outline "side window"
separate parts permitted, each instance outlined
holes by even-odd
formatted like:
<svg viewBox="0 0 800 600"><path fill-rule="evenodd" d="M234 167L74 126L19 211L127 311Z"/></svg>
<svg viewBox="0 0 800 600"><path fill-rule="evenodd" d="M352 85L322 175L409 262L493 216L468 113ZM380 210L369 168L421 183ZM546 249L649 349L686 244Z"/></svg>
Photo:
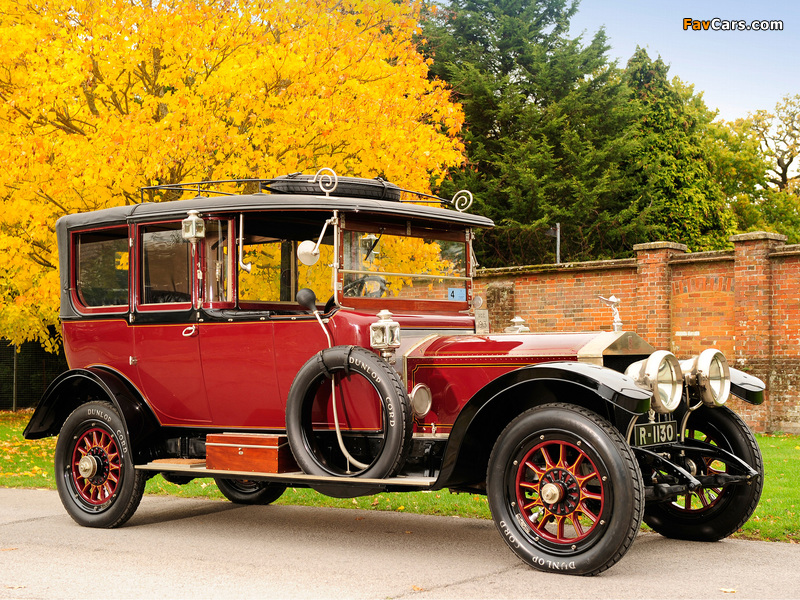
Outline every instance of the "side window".
<svg viewBox="0 0 800 600"><path fill-rule="evenodd" d="M299 263L296 258L297 242L289 240L272 240L260 243L249 243L246 239L244 247L244 262L252 264L250 273L239 270L239 302L294 302L297 289L310 287L323 302L332 294L332 278L333 246L329 244L320 244L320 259L316 265L306 266Z"/></svg>
<svg viewBox="0 0 800 600"><path fill-rule="evenodd" d="M191 274L191 245L182 239L180 222L154 226L146 226L141 234L142 246L141 292L140 303L145 304L174 303L187 303L192 301Z"/></svg>
<svg viewBox="0 0 800 600"><path fill-rule="evenodd" d="M75 288L79 302L86 307L127 307L129 286L129 245L127 228L117 228L98 232L76 234L74 250L76 259Z"/></svg>
<svg viewBox="0 0 800 600"><path fill-rule="evenodd" d="M240 273L239 288L239 300L246 302L268 302L289 301L293 299L293 245L290 241L282 240L273 240L265 242L248 244L246 239L244 247L244 262L252 264L250 273Z"/></svg>
<svg viewBox="0 0 800 600"><path fill-rule="evenodd" d="M320 258L316 265L306 266L298 262L298 288L308 288L314 291L318 301L324 302L330 297L333 292L332 283L332 266L334 259L333 245L324 243L319 246Z"/></svg>
<svg viewBox="0 0 800 600"><path fill-rule="evenodd" d="M207 220L206 225L206 230L204 258L205 263L204 270L204 299L205 303L228 302L233 302L233 282L230 275L232 251L230 246L231 240L230 232L231 226L230 221Z"/></svg>

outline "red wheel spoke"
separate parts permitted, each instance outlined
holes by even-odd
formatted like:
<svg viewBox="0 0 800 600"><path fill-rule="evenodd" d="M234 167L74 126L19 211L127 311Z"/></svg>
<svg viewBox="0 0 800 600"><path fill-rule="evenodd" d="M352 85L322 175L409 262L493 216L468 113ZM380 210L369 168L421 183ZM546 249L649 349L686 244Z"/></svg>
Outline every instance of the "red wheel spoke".
<svg viewBox="0 0 800 600"><path fill-rule="evenodd" d="M588 517L592 522L593 524L597 522L598 516L588 509L588 507L582 502L580 508L582 513Z"/></svg>
<svg viewBox="0 0 800 600"><path fill-rule="evenodd" d="M570 519L573 527L575 530L577 538L583 536L585 532L578 518L576 513L573 513Z"/></svg>
<svg viewBox="0 0 800 600"><path fill-rule="evenodd" d="M577 457L573 464L567 468L568 471L578 478L579 469L584 459L584 454L580 453Z"/></svg>
<svg viewBox="0 0 800 600"><path fill-rule="evenodd" d="M559 456L557 466L564 469L567 469L566 458L565 452L567 447L563 444L559 444Z"/></svg>
<svg viewBox="0 0 800 600"><path fill-rule="evenodd" d="M594 493L589 491L582 488L581 496L583 500L589 499L590 500L595 500L602 501L602 493Z"/></svg>
<svg viewBox="0 0 800 600"><path fill-rule="evenodd" d="M539 498L536 498L536 499L529 503L522 506L523 511L524 510L528 510L534 507L540 507L544 508L543 504Z"/></svg>
<svg viewBox="0 0 800 600"><path fill-rule="evenodd" d="M592 472L587 475L581 477L576 475L574 475L580 487L584 488L587 481L594 479L599 479L597 472Z"/></svg>
<svg viewBox="0 0 800 600"><path fill-rule="evenodd" d="M553 463L548 451L542 446L541 453L544 458L546 470L550 470L558 466L554 463Z"/></svg>
<svg viewBox="0 0 800 600"><path fill-rule="evenodd" d="M564 532L564 524L567 520L566 517L556 517L555 522L556 520L556 536L560 541L564 541L568 538Z"/></svg>
<svg viewBox="0 0 800 600"><path fill-rule="evenodd" d="M537 476L541 477L546 471L537 467L536 465L529 461L525 461L525 466L534 472Z"/></svg>
<svg viewBox="0 0 800 600"><path fill-rule="evenodd" d="M551 513L549 511L545 511L541 516L538 523L541 528L543 529L551 522L555 521L555 516Z"/></svg>

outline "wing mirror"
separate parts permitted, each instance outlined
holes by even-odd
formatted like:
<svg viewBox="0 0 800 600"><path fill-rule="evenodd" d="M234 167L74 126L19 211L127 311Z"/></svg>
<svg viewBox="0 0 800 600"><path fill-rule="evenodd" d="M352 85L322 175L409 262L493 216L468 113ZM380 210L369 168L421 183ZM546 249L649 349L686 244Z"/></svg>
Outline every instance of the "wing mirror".
<svg viewBox="0 0 800 600"><path fill-rule="evenodd" d="M298 259L303 265L312 266L318 262L320 254L319 248L328 226L334 221L335 217L325 221L321 233L317 242L316 243L310 240L303 241L298 245L297 252Z"/></svg>
<svg viewBox="0 0 800 600"><path fill-rule="evenodd" d="M298 259L303 265L312 266L318 262L320 255L317 244L310 240L305 240L298 245L297 252Z"/></svg>

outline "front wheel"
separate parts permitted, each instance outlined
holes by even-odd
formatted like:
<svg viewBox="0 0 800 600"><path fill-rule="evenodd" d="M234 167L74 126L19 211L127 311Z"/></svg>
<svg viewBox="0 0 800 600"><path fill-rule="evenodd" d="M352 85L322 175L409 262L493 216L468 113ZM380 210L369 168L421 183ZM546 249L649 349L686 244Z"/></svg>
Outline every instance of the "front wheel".
<svg viewBox="0 0 800 600"><path fill-rule="evenodd" d="M666 537L696 541L716 541L730 535L739 529L752 515L761 496L764 477L764 468L761 453L753 434L741 418L727 407L710 408L702 407L689 416L685 433L687 438L707 443L732 453L745 462L759 474L750 481L727 485L723 487L707 486L664 503L651 505L646 508L644 522L657 532ZM687 452L687 458L701 477L724 473L737 474L737 467L704 455L701 448L694 452Z"/></svg>
<svg viewBox="0 0 800 600"><path fill-rule="evenodd" d="M55 449L55 471L58 492L63 505L71 517L80 525L99 528L112 528L122 525L133 515L141 500L147 478L143 472L135 470L126 436L124 423L112 405L105 402L90 402L80 406L71 413L62 427Z"/></svg>
<svg viewBox="0 0 800 600"><path fill-rule="evenodd" d="M633 542L641 523L643 504L643 485L640 471L631 451L617 430L594 412L567 404L547 404L526 411L509 424L499 437L491 454L487 476L487 495L494 521L507 544L524 561L538 570L579 575L592 575L604 571L621 559Z"/></svg>
<svg viewBox="0 0 800 600"><path fill-rule="evenodd" d="M233 503L251 505L266 505L278 500L285 490L287 486L281 484L258 481L233 479L215 478L215 482L223 495Z"/></svg>

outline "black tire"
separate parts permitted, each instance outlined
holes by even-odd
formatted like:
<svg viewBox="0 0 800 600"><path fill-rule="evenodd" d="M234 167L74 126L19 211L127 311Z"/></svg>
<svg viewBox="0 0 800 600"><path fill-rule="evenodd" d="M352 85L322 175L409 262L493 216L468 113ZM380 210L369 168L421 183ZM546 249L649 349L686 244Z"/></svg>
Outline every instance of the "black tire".
<svg viewBox="0 0 800 600"><path fill-rule="evenodd" d="M395 201L399 201L401 196L401 189L396 185L377 178L371 179L352 177L338 177L337 187L330 193L335 196ZM267 182L268 189L274 192L286 194L319 195L324 193L319 182L324 173L313 183L314 175L302 174L278 177ZM330 185L326 184L326 189L330 189Z"/></svg>
<svg viewBox="0 0 800 600"><path fill-rule="evenodd" d="M558 572L576 575L593 575L608 569L622 558L634 540L641 524L644 497L641 473L631 450L617 430L593 411L571 405L554 403L532 408L514 419L500 435L491 454L487 475L487 495L494 522L508 545L528 565L545 572Z"/></svg>
<svg viewBox="0 0 800 600"><path fill-rule="evenodd" d="M402 468L410 445L412 430L412 415L408 395L398 374L385 360L364 348L355 346L337 346L322 351L307 361L295 377L288 396L286 412L287 435L295 460L304 472L308 474L347 477L383 478L392 476ZM331 376L336 384L337 407L341 405L342 419L348 414L341 393L343 386L360 385L353 378L363 379L357 405L351 405L352 417L363 418L365 411L371 408L380 425L371 431L343 430L344 445L351 455L367 467L363 468L352 465L341 451L332 428L313 424L312 415L322 411L329 413Z"/></svg>
<svg viewBox="0 0 800 600"><path fill-rule="evenodd" d="M286 489L287 486L282 484L259 481L236 479L214 478L215 482L223 495L230 501L237 504L254 505L267 505L279 499Z"/></svg>
<svg viewBox="0 0 800 600"><path fill-rule="evenodd" d="M63 424L56 446L55 455L55 470L57 487L61 501L70 516L80 525L98 528L111 528L120 526L132 516L140 503L147 478L144 472L135 470L131 456L132 451L125 436L125 425L113 406L106 402L90 402L80 406L72 412Z"/></svg>
<svg viewBox="0 0 800 600"><path fill-rule="evenodd" d="M747 483L732 484L721 488L702 488L692 493L664 503L648 505L645 510L644 522L655 531L666 537L677 539L708 542L722 539L737 531L750 517L756 509L763 489L764 469L761 453L753 434L743 420L734 412L727 407L711 408L703 406L689 416L686 429L687 438L693 438L708 442L732 453L750 465L760 475ZM696 454L687 452L687 457L698 467L700 476L726 471L730 468L720 462L704 457L699 450Z"/></svg>

